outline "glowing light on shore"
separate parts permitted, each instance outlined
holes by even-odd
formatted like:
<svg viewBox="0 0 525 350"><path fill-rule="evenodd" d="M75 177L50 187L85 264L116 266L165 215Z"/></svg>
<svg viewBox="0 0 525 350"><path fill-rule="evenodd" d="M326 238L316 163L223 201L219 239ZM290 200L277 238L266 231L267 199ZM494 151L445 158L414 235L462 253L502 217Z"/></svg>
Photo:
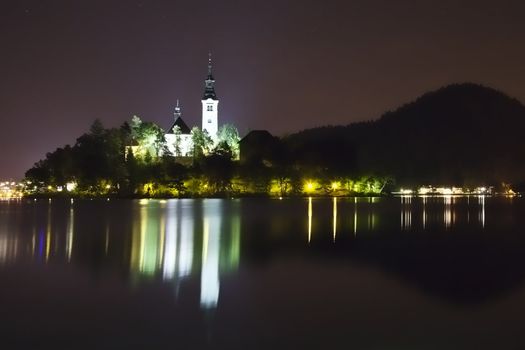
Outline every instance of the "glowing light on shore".
<svg viewBox="0 0 525 350"><path fill-rule="evenodd" d="M413 194L413 190L409 189L405 189L401 188L400 190L400 194L403 195L409 195Z"/></svg>
<svg viewBox="0 0 525 350"><path fill-rule="evenodd" d="M311 181L307 181L304 186L304 192L309 193L313 192L315 188L315 184Z"/></svg>
<svg viewBox="0 0 525 350"><path fill-rule="evenodd" d="M22 192L23 186L23 184L18 184L14 182L10 182L9 181L5 182L0 182L0 200L14 200L22 198L23 194Z"/></svg>
<svg viewBox="0 0 525 350"><path fill-rule="evenodd" d="M418 194L422 195L426 195L432 192L432 188L430 187L420 187L418 190Z"/></svg>
<svg viewBox="0 0 525 350"><path fill-rule="evenodd" d="M67 183L66 184L66 189L69 193L70 192L74 191L77 187L77 183L75 182L69 182Z"/></svg>

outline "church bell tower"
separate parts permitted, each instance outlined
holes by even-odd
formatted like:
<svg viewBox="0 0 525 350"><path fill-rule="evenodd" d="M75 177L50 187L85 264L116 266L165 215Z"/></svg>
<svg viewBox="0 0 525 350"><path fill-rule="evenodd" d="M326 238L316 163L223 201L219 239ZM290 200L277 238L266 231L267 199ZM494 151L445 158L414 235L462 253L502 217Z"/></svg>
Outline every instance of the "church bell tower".
<svg viewBox="0 0 525 350"><path fill-rule="evenodd" d="M210 52L208 63L208 73L207 77L205 81L205 89L203 97L201 101L202 105L202 131L206 130L215 142L217 138L218 124L218 105L219 101L216 95L214 88L215 81L212 72L211 54Z"/></svg>

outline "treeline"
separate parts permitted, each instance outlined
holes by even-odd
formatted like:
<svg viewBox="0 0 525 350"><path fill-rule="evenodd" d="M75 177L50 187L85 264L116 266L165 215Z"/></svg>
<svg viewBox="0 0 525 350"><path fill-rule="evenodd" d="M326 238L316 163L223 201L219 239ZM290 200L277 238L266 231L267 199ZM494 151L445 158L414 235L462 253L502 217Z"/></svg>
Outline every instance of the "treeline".
<svg viewBox="0 0 525 350"><path fill-rule="evenodd" d="M218 140L214 142L209 135L195 127L191 132L192 152L186 157L174 156L168 149L163 130L153 123L145 122L135 117L118 128L105 128L99 120L95 121L88 132L78 138L73 146L66 146L48 154L25 173L26 195L38 195L147 197L180 197L250 195L273 196L304 195L318 195L379 194L385 189L385 185L391 182L388 177L360 176L342 169L323 168L314 163L302 162L283 139L273 138L270 146L258 151L259 156L240 163L239 159L239 137L236 129L230 125L225 125L219 130Z"/></svg>
<svg viewBox="0 0 525 350"><path fill-rule="evenodd" d="M347 126L325 127L307 130L287 137L287 142L296 153L302 155L313 164L326 167L349 167L354 173L369 172L380 174L388 174L394 178L398 186L411 187L426 185L440 185L470 187L488 185L499 186L503 183L511 183L516 188L523 190L525 181L525 139L523 135L525 128L525 108L519 101L493 89L474 84L455 84L428 93L392 112L386 113L376 121L351 124Z"/></svg>
<svg viewBox="0 0 525 350"><path fill-rule="evenodd" d="M198 128L192 128L190 137L191 143L190 152L179 144L167 145L163 130L153 123L144 122L136 117L119 128L106 129L98 121L72 145L51 152L26 173L28 194L44 194L66 192L78 195L156 196L305 195L346 195L383 193L399 187L414 188L427 185L474 188L480 186L509 187L522 192L525 188L525 137L525 107L519 102L498 91L475 84L461 84L450 86L431 92L375 121L306 130L283 138L272 137L268 132L249 133L240 143L237 130L231 125L222 125L216 141ZM179 143L183 138L179 130L173 130L172 142ZM175 150L176 157L168 149Z"/></svg>

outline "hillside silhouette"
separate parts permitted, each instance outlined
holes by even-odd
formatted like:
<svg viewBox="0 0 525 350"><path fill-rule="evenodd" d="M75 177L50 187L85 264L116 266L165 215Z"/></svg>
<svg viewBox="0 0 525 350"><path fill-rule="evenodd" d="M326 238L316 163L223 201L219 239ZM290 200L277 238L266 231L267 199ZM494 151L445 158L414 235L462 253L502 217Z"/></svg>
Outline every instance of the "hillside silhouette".
<svg viewBox="0 0 525 350"><path fill-rule="evenodd" d="M314 163L330 172L349 171L359 174L369 173L392 176L399 185L437 184L464 185L519 183L525 181L525 164L522 160L525 150L525 139L522 134L525 129L525 105L497 90L469 83L451 85L426 94L394 111L388 112L376 121L357 123L344 126L321 127L307 130L288 136L284 141L292 151L293 156L304 168Z"/></svg>

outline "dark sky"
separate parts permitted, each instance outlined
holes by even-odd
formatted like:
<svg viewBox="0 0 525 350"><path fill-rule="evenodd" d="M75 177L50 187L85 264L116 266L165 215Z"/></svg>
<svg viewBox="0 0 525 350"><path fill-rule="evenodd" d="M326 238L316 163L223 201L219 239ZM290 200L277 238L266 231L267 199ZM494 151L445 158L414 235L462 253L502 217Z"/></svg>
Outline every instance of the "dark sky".
<svg viewBox="0 0 525 350"><path fill-rule="evenodd" d="M3 0L0 4L0 108L2 160L0 178L20 178L33 163L57 147L74 141L97 117L107 126L118 126L134 114L167 128L171 124L176 98L180 99L184 109L184 118L189 125L200 125L200 102L206 70L208 50L212 52L221 123L235 123L242 135L251 129L267 129L278 135L314 126L374 119L425 92L453 82L472 81L495 87L525 102L525 5L523 1L375 0L349 1L235 1L215 0L191 1Z"/></svg>

